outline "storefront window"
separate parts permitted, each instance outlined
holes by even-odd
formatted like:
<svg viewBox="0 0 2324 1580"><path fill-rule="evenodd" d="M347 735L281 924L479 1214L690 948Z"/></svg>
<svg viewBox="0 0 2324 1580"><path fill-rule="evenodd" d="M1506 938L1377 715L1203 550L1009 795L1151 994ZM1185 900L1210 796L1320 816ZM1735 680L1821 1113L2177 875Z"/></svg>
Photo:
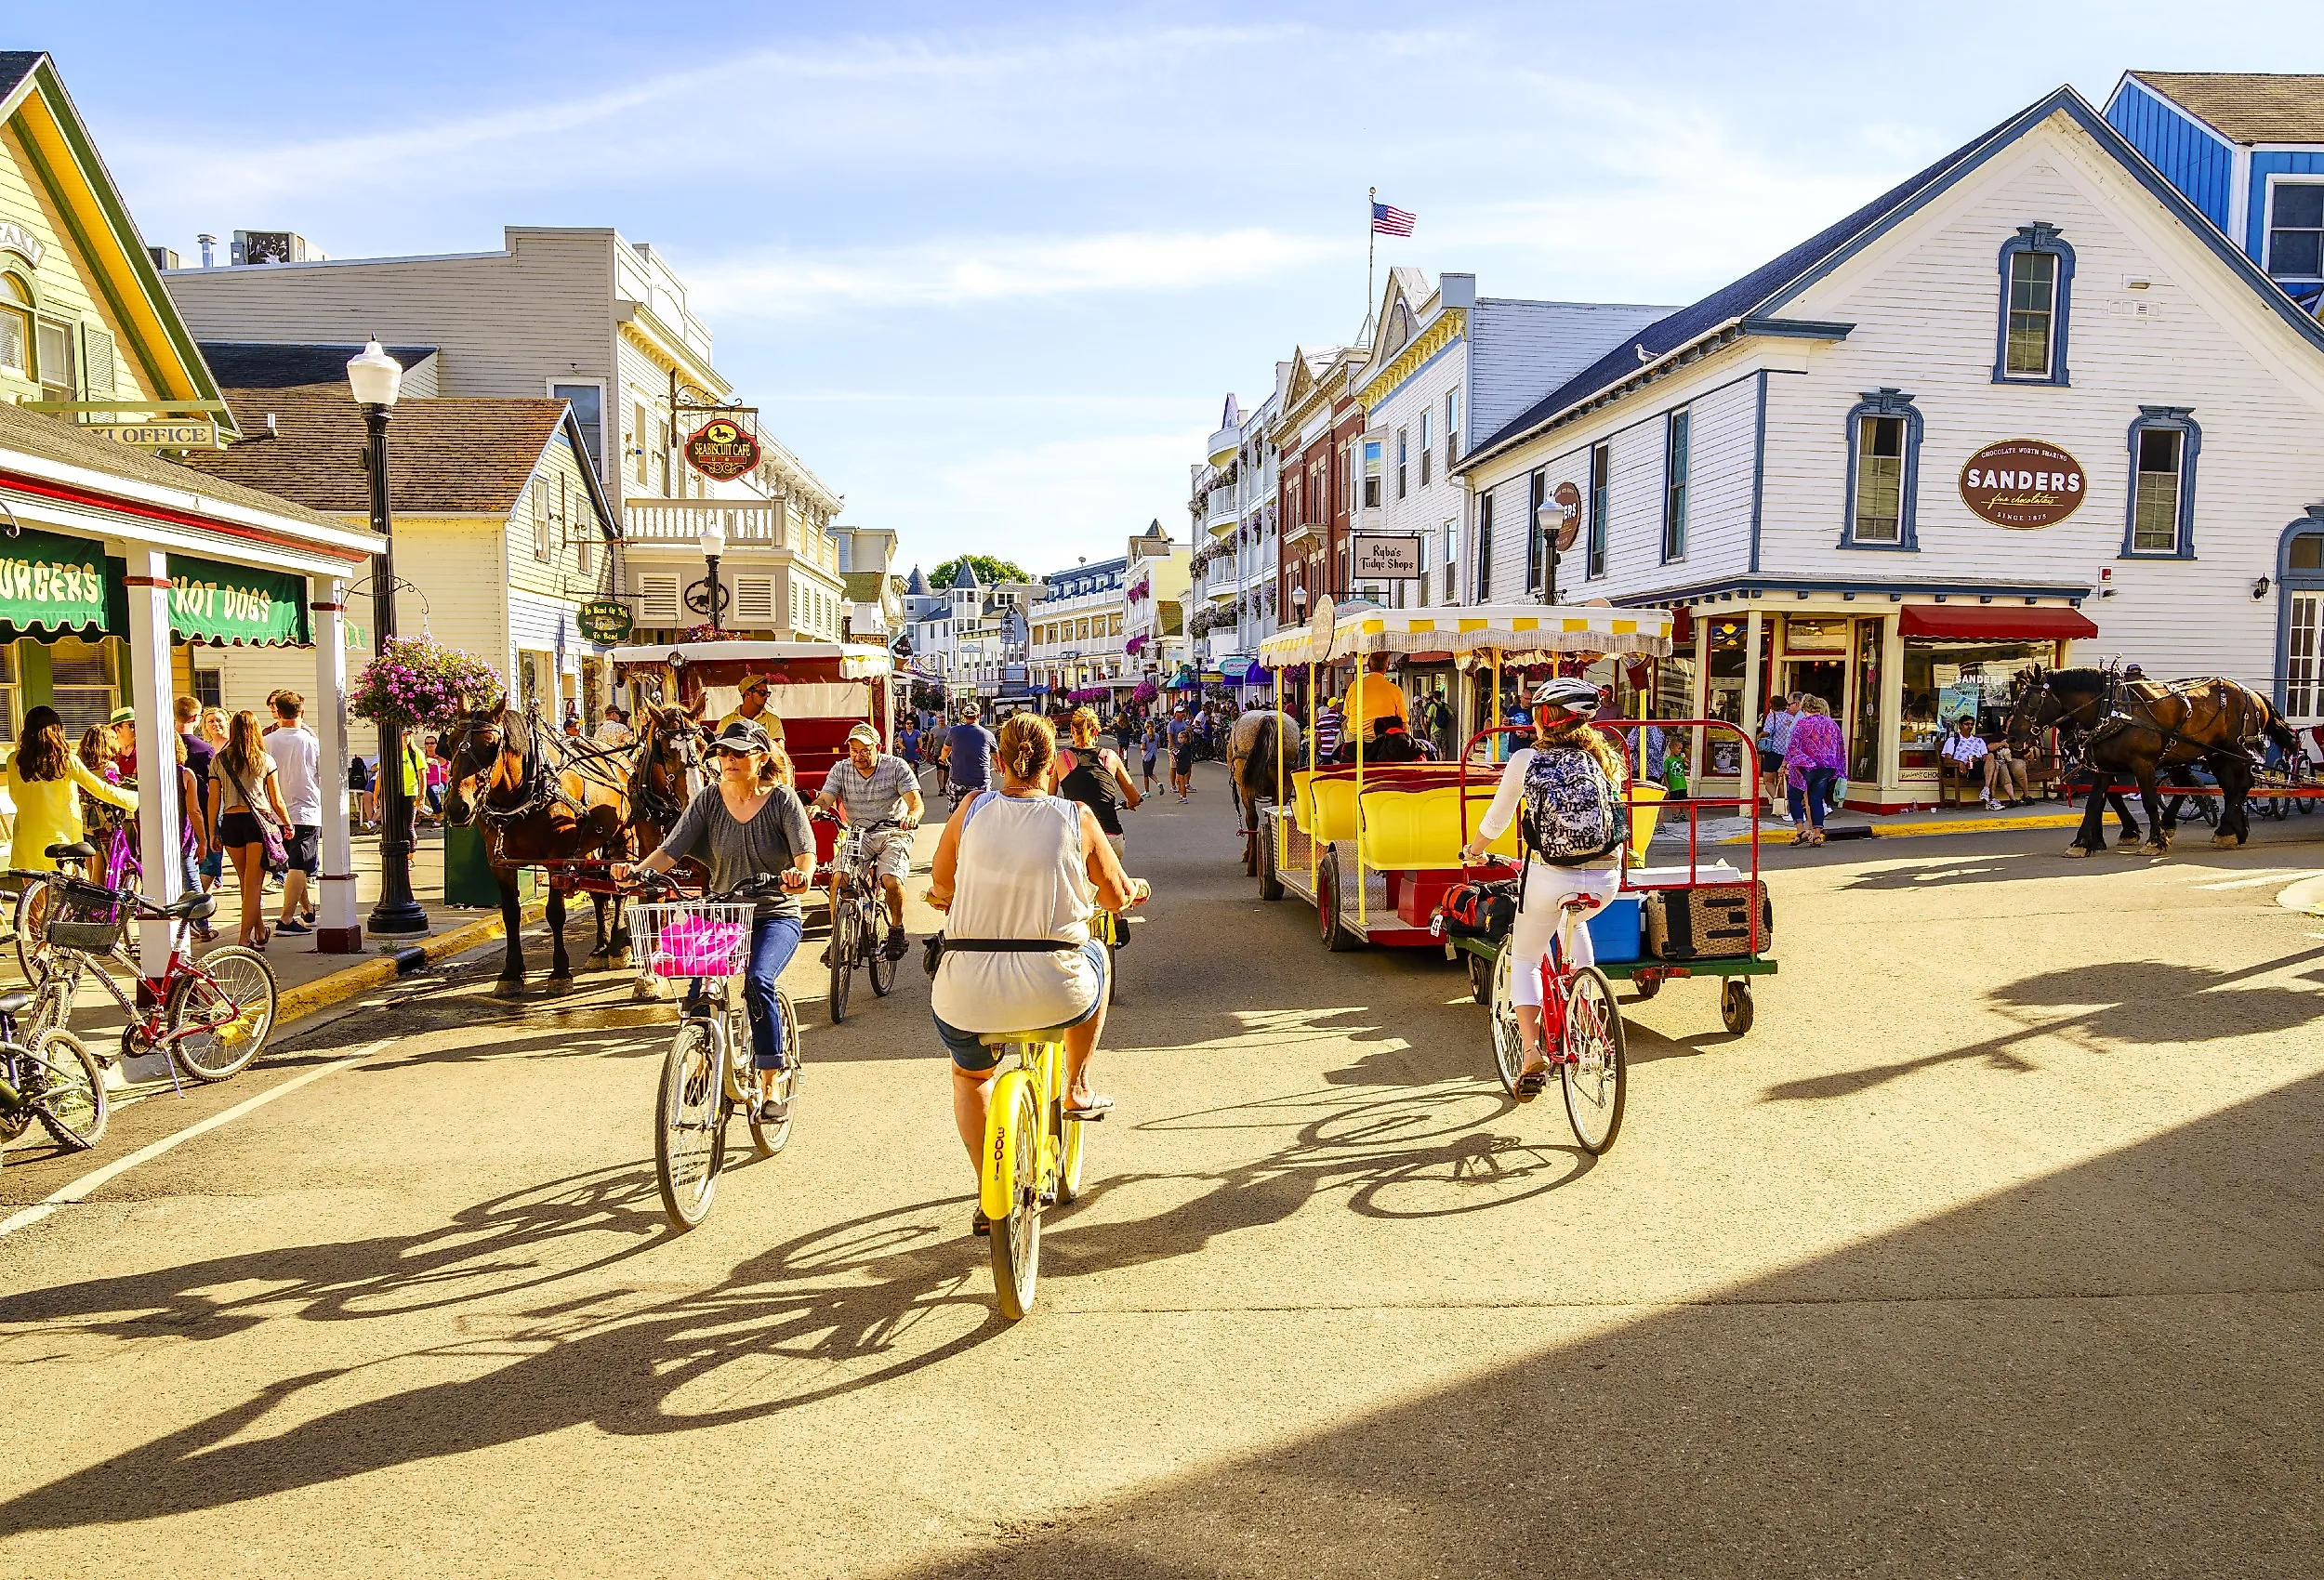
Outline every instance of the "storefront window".
<svg viewBox="0 0 2324 1580"><path fill-rule="evenodd" d="M113 671L105 641L92 643L69 636L57 639L49 649L52 687L51 702L63 722L68 741L76 744L86 728L106 723L116 704Z"/></svg>
<svg viewBox="0 0 2324 1580"><path fill-rule="evenodd" d="M1848 778L1853 785L1874 786L1880 782L1880 755L1882 639L1885 623L1878 619L1855 620L1855 710L1850 738Z"/></svg>
<svg viewBox="0 0 2324 1580"><path fill-rule="evenodd" d="M1997 642L1907 640L1905 644L1900 766L1906 778L1933 781L1938 776L1938 741L1961 717L1973 718L1977 732L1992 740L2005 732L2018 678L2030 665L2053 662L2054 644L2048 641Z"/></svg>
<svg viewBox="0 0 2324 1580"><path fill-rule="evenodd" d="M1706 716L1711 718L1739 725L1741 718L1746 664L1746 621L1739 617L1710 621L1707 625L1709 652L1707 676ZM1741 773L1742 742L1728 731L1710 731L1709 758L1704 770L1708 775L1733 778Z"/></svg>

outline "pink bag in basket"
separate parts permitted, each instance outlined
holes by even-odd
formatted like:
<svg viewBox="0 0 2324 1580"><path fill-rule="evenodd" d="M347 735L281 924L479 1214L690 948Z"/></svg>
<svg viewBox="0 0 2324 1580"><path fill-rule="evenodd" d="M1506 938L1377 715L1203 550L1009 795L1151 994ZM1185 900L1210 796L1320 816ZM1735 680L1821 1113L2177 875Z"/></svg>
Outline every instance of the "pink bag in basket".
<svg viewBox="0 0 2324 1580"><path fill-rule="evenodd" d="M684 915L672 920L663 929L650 967L654 975L665 978L685 979L728 975L735 950L746 930L741 926L699 915Z"/></svg>

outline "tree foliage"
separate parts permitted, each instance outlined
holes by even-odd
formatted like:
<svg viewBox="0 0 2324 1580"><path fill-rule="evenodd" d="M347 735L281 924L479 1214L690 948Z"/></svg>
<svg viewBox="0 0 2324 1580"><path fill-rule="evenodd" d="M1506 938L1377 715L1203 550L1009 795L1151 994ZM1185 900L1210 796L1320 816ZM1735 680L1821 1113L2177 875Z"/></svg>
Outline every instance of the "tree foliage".
<svg viewBox="0 0 2324 1580"><path fill-rule="evenodd" d="M940 564L929 576L931 588L940 591L950 586L964 558L971 566L980 581L988 586L1002 581L1026 582L1035 579L1013 561L984 554L971 554L949 560Z"/></svg>

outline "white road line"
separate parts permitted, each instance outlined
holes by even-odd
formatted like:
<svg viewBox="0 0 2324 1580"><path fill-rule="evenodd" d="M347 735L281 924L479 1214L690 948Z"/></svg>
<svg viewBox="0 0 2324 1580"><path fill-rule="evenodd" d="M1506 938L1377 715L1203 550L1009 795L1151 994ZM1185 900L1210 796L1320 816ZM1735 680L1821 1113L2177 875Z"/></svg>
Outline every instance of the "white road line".
<svg viewBox="0 0 2324 1580"><path fill-rule="evenodd" d="M389 1037L376 1042L337 1061L306 1073L229 1109L207 1117L73 1180L39 1202L0 1220L0 1238L46 1219L62 1205L78 1204L118 1177L194 1138L230 1123L307 1085L359 1063L396 1040Z"/></svg>
<svg viewBox="0 0 2324 1580"><path fill-rule="evenodd" d="M2215 891L2284 883L2291 875L2302 871L2296 868L2270 869L2259 876L2226 881L2200 884L2193 886L2198 891Z"/></svg>

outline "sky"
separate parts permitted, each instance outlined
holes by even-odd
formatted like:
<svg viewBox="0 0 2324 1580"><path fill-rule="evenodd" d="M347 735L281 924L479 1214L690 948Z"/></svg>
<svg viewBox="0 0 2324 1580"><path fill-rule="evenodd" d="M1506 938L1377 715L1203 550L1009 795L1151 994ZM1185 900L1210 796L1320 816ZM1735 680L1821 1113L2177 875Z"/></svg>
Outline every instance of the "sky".
<svg viewBox="0 0 2324 1580"><path fill-rule="evenodd" d="M1254 6L651 6L498 0L341 7L51 7L0 45L49 50L148 240L193 257L197 231L295 229L334 257L494 249L505 224L613 225L669 260L714 335L717 362L769 429L846 499L843 520L897 531L904 566L983 550L1045 571L1114 554L1152 519L1183 535L1189 474L1230 390L1255 405L1294 348L1341 344L1365 320L1367 189L1419 217L1411 240L1380 239L1379 265L1474 273L1484 296L1684 304L1745 272L2064 82L2101 104L2123 69L2324 72L2314 0L2206 10L2196 31L2183 4L1810 5Z"/></svg>

